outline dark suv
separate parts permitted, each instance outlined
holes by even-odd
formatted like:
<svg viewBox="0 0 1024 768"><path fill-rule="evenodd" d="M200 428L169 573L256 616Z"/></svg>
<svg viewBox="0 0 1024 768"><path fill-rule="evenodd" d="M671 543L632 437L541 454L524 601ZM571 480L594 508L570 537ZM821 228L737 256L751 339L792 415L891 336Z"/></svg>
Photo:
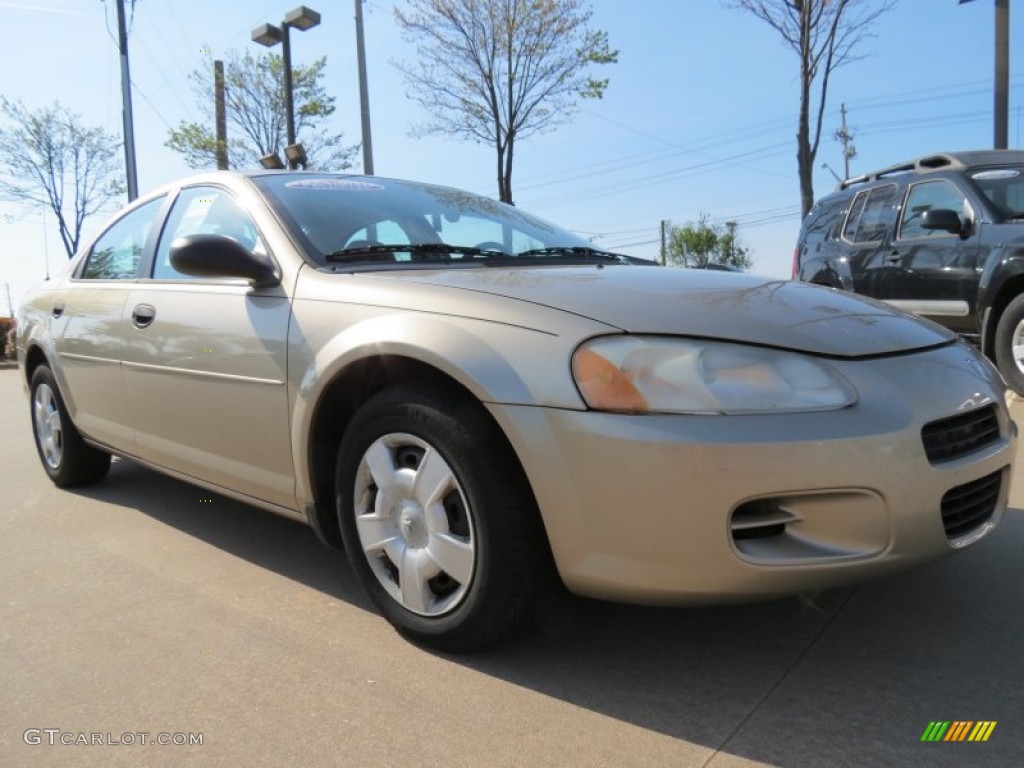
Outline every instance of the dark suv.
<svg viewBox="0 0 1024 768"><path fill-rule="evenodd" d="M834 192L817 203L805 219L794 258L793 278L862 294L932 319L977 343L998 366L1005 380L1017 392L1024 395L1024 151L993 150L932 155L842 181Z"/></svg>

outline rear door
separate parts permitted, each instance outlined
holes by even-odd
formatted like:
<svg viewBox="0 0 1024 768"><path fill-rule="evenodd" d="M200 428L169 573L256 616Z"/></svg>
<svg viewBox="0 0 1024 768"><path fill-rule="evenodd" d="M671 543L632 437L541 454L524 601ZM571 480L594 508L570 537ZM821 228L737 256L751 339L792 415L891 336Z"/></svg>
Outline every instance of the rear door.
<svg viewBox="0 0 1024 768"><path fill-rule="evenodd" d="M227 189L210 185L183 188L174 202L158 243L152 265L152 279L134 286L123 310L129 332L124 357L124 370L134 422L139 456L167 468L287 508L294 508L294 474L292 466L286 386L286 342L291 300L282 286L255 288L245 280L197 278L177 272L169 261L170 242L179 237L194 234L220 234L232 237L251 250L267 252L255 224Z"/></svg>
<svg viewBox="0 0 1024 768"><path fill-rule="evenodd" d="M899 194L899 187L895 182L863 190L858 193L850 207L841 237L849 244L849 266L855 292L880 299L894 298L899 291L898 285L902 277L898 261L892 259L888 247L894 231Z"/></svg>
<svg viewBox="0 0 1024 768"><path fill-rule="evenodd" d="M56 294L51 309L51 329L59 359L56 374L73 420L84 435L122 452L134 452L134 436L120 361L124 345L123 309L138 277L139 266L154 240L154 226L165 200L162 196L133 209L112 224L97 240L65 290Z"/></svg>

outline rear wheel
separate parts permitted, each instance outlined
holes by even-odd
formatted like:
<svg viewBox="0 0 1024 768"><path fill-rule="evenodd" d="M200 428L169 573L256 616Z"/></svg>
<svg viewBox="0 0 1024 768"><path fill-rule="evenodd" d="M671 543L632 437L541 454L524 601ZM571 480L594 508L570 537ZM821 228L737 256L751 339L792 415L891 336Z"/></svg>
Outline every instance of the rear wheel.
<svg viewBox="0 0 1024 768"><path fill-rule="evenodd" d="M1001 315L997 326L995 340L995 359L1000 372L1008 385L1018 394L1024 395L1024 294L1013 299Z"/></svg>
<svg viewBox="0 0 1024 768"><path fill-rule="evenodd" d="M32 374L30 389L32 424L37 450L44 469L54 484L60 487L68 487L93 483L102 479L108 472L111 458L108 453L98 450L86 444L72 422L60 393L52 372L46 365L40 365Z"/></svg>
<svg viewBox="0 0 1024 768"><path fill-rule="evenodd" d="M489 645L513 630L529 614L544 552L535 505L515 456L482 407L443 388L397 388L382 392L367 402L352 419L343 437L336 468L337 507L346 550L358 577L382 613L399 631L416 640L447 651L470 651Z"/></svg>

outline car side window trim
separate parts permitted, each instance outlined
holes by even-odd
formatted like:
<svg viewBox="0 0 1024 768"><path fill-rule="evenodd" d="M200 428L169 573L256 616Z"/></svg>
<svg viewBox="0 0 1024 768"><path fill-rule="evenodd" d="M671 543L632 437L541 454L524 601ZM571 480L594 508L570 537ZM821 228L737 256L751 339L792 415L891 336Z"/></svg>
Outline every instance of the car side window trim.
<svg viewBox="0 0 1024 768"><path fill-rule="evenodd" d="M145 201L124 212L114 220L99 234L92 241L85 256L81 258L70 278L72 281L105 282L121 282L136 281L144 274L143 269L156 245L156 234L166 212L169 195L161 194ZM97 245L128 218L150 207L154 209L135 270L135 274L129 277L88 277L84 276L94 256Z"/></svg>
<svg viewBox="0 0 1024 768"><path fill-rule="evenodd" d="M860 246L881 244L885 239L887 232L891 238L896 223L894 215L890 217L883 213L888 208L891 212L897 203L900 186L892 182L862 191L855 197L842 232L842 238L845 242ZM879 216L879 223L873 228L879 232L878 237L860 239L866 221L870 222L869 216ZM856 227L851 231L854 216L856 216ZM865 201L857 207L861 198Z"/></svg>
<svg viewBox="0 0 1024 768"><path fill-rule="evenodd" d="M960 200L959 205L954 209L964 217L973 219L973 211L967 194L949 179L940 178L925 180L908 185L900 210L897 239L902 241L931 240L947 238L959 238L958 234L936 230L931 230L908 236L904 234L908 223L908 214L915 213L910 207L914 195L929 187L936 189L943 187L951 189Z"/></svg>
<svg viewBox="0 0 1024 768"><path fill-rule="evenodd" d="M142 279L148 281L173 284L214 284L251 287L247 280L236 278L213 278L193 276L185 276L155 275L160 247L165 236L169 236L168 228L173 222L175 207L186 193L192 190L215 190L227 196L244 214L255 233L261 252L276 263L275 259L266 238L255 220L238 200L233 191L225 185L209 182L184 185L173 192L169 197L169 203L165 211L151 251L149 260L142 272Z"/></svg>

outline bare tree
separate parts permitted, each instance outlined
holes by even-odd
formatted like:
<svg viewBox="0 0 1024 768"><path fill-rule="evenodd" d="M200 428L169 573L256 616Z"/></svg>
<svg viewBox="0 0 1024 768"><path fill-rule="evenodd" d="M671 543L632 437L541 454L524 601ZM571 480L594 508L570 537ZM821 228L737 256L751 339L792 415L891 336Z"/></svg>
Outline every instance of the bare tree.
<svg viewBox="0 0 1024 768"><path fill-rule="evenodd" d="M748 11L772 27L794 51L800 60L800 106L797 139L798 148L797 155L803 216L807 214L814 204L813 171L821 134L830 77L835 68L862 58L854 53L858 46L871 35L872 27L879 17L894 5L895 0L734 0L727 5Z"/></svg>
<svg viewBox="0 0 1024 768"><path fill-rule="evenodd" d="M6 123L0 130L0 199L51 209L56 217L61 238L69 259L77 250L85 220L100 211L116 197L123 193L123 168L117 156L120 144L117 138L98 127L85 127L80 116L56 102L48 107L30 111L21 103L2 98L0 108Z"/></svg>
<svg viewBox="0 0 1024 768"><path fill-rule="evenodd" d="M416 45L419 59L416 65L398 64L406 79L408 96L423 106L432 117L413 132L417 135L444 134L494 146L496 152L499 199L512 203L512 168L516 141L561 125L573 116L578 98L601 98L609 82L588 76L589 65L616 62L618 53L609 47L607 32L588 29L592 13L581 0L407 0L408 10L395 7L395 17L408 42Z"/></svg>
<svg viewBox="0 0 1024 768"><path fill-rule="evenodd" d="M247 52L243 57L232 51L225 65L226 106L228 119L239 135L227 144L232 168L258 167L260 157L280 150L286 142L286 123L282 57L276 54L254 55ZM326 59L321 58L308 67L293 67L293 84L295 96L297 139L303 144L312 167L341 170L349 168L357 146L345 147L342 133L332 134L326 130L325 121L335 112L334 97L327 95L322 83ZM185 162L192 168L216 168L218 144L213 128L215 121L214 73L212 66L195 70L189 75L201 114L207 119L202 123L181 122L178 129L171 131L167 146L185 156Z"/></svg>

